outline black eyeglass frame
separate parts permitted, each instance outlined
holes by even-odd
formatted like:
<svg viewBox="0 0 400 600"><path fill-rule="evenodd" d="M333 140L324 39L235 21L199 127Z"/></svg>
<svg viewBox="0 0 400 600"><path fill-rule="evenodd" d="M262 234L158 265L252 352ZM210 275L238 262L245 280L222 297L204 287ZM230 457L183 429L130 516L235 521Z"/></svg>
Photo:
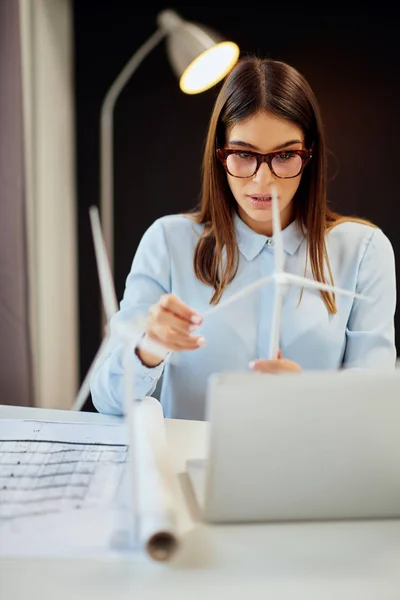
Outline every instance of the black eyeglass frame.
<svg viewBox="0 0 400 600"><path fill-rule="evenodd" d="M269 168L274 175L279 178L286 179L297 177L302 173L306 165L312 157L312 150L280 150L264 154L249 150L238 149L218 148L217 151L217 155L224 167L227 173L233 177L240 178L246 178L253 177L257 172L260 166L264 162L266 162ZM302 163L298 173L289 177L282 177L276 174L272 166L272 160L277 156L282 155L283 154L295 154L301 157ZM228 156L232 154L244 154L242 153L253 156L257 160L254 172L250 175L246 176L241 176L233 175L229 170L227 164Z"/></svg>

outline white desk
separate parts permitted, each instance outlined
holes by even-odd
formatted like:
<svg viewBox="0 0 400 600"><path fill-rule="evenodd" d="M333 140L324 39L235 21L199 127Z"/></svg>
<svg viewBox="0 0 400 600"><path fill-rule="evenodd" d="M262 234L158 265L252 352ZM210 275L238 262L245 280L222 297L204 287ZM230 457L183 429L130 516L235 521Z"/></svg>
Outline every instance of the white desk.
<svg viewBox="0 0 400 600"><path fill-rule="evenodd" d="M181 549L172 562L159 564L140 556L131 560L3 559L0 564L0 600L55 600L101 600L196 599L231 598L270 600L400 600L400 521L226 526L208 526L199 522L194 510L193 496L185 473L185 459L204 457L207 424L202 422L166 420L167 436L176 473L180 515L185 533ZM94 421L111 422L116 419L99 414L0 406L0 418L26 418L88 422Z"/></svg>

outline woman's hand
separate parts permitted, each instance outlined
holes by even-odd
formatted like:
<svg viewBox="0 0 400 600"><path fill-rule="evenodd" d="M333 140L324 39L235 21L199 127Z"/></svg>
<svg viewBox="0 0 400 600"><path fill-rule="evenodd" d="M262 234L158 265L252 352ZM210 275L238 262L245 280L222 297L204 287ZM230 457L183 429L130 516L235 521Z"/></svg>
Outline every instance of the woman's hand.
<svg viewBox="0 0 400 600"><path fill-rule="evenodd" d="M205 345L205 339L200 336L193 335L193 331L202 323L202 316L192 309L172 294L166 294L161 297L160 300L149 309L146 325L145 337L158 343L174 352L195 350ZM143 364L149 367L157 366L161 362L160 357L138 348L136 352Z"/></svg>
<svg viewBox="0 0 400 600"><path fill-rule="evenodd" d="M289 373L301 373L302 369L296 362L282 358L282 354L280 350L276 359L270 359L268 360L262 359L254 361L249 365L252 370L257 371L264 373L276 374Z"/></svg>

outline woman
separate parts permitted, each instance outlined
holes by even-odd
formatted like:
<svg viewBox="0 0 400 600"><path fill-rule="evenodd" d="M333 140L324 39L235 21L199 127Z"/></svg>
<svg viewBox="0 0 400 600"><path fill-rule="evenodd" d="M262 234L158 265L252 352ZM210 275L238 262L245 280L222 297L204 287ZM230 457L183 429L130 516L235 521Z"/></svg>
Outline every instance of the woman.
<svg viewBox="0 0 400 600"><path fill-rule="evenodd" d="M218 95L210 121L203 162L202 198L199 209L190 214L165 216L155 221L144 234L134 258L119 311L111 321L112 340L105 355L98 360L91 384L92 399L98 411L117 414L123 411L123 346L117 334L118 322L128 321L139 314L147 314L144 339L157 342L172 351L165 360L137 344L132 350L134 354L134 378L136 397L151 395L163 373L161 400L166 418L203 419L207 379L216 371L254 369L269 373L329 369L394 367L396 359L394 340L394 318L396 299L395 267L392 246L381 230L367 222L343 217L328 210L326 198L326 151L320 112L312 90L301 74L288 65L274 60L244 57L227 77ZM266 286L203 318L209 308L273 271L274 249L272 235L271 192L274 185L277 190L287 271L369 296L369 301L291 286L285 296L282 313L281 349L276 359L267 360L274 293L273 285Z"/></svg>

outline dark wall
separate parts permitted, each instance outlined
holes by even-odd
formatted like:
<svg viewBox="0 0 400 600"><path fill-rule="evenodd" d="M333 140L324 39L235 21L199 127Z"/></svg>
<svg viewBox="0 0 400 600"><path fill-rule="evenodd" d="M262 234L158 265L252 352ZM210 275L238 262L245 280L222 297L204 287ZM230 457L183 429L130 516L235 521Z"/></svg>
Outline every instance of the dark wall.
<svg viewBox="0 0 400 600"><path fill-rule="evenodd" d="M332 208L346 214L354 214L371 220L383 229L393 244L396 255L400 257L400 242L398 178L400 163L397 139L399 135L400 57L397 20L382 4L359 12L348 5L345 12L338 7L316 8L307 3L269 3L263 8L248 5L248 16L243 3L236 9L214 2L211 8L173 5L182 17L208 25L238 43L243 54L252 52L288 62L305 74L319 100L325 124L330 157L329 171L332 178L328 191ZM162 41L143 62L121 94L115 109L115 282L118 299L122 296L126 277L137 245L146 228L158 217L192 208L199 198L200 166L206 129L218 86L198 96L187 96L180 92ZM157 12L170 6L152 3L151 9L142 8L139 15L130 1L115 0L92 3L85 0L75 0L74 12L79 240L79 257L81 372L82 379L94 356L101 338L98 282L88 212L90 204L99 204L99 119L101 102L109 86L132 54L155 30ZM396 329L400 332L399 316ZM91 410L90 400L85 408Z"/></svg>

